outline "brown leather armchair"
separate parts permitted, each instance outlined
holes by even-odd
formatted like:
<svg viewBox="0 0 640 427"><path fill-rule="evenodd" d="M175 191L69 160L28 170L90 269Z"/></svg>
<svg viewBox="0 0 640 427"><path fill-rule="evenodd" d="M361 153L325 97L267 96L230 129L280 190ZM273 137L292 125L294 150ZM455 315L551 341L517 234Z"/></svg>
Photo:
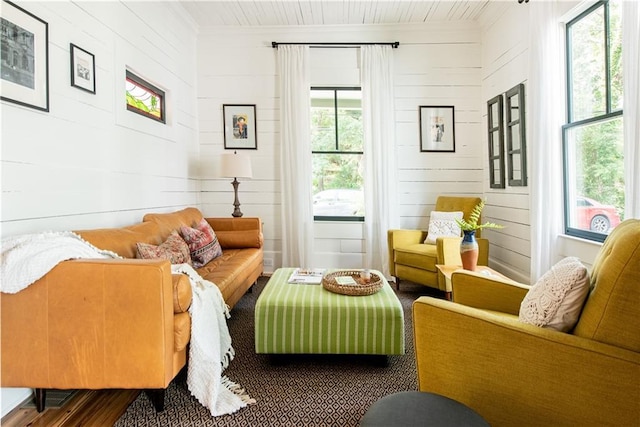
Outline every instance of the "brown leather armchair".
<svg viewBox="0 0 640 427"><path fill-rule="evenodd" d="M388 230L389 267L391 275L395 277L396 284L398 288L401 279L431 287L444 291L449 299L452 291L443 274L438 271L436 264L457 265L462 265L460 254L460 244L461 238L438 238L435 245L423 243L427 235L427 231L402 229ZM455 197L439 196L436 202L435 211L449 212L462 211L464 218L468 220L471 213L475 206L482 201L477 197ZM488 240L481 238L481 230L477 231L476 236L479 247L478 265L488 265L489 247Z"/></svg>

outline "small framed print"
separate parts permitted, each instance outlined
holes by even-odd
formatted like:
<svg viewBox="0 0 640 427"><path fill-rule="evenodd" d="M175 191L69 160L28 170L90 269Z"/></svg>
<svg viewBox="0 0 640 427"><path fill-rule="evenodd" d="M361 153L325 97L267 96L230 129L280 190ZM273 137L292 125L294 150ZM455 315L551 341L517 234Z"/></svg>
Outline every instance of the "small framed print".
<svg viewBox="0 0 640 427"><path fill-rule="evenodd" d="M224 149L257 149L256 118L256 104L240 105L223 104Z"/></svg>
<svg viewBox="0 0 640 427"><path fill-rule="evenodd" d="M78 88L94 94L96 93L95 78L95 59L94 55L72 43L70 45L71 69L71 85Z"/></svg>
<svg viewBox="0 0 640 427"><path fill-rule="evenodd" d="M48 112L49 108L49 76L48 57L49 53L48 38L48 23L11 2L3 0L0 9L0 39L2 47L0 99L24 106Z"/></svg>
<svg viewBox="0 0 640 427"><path fill-rule="evenodd" d="M455 152L454 106L419 106L420 126L420 141L421 145L420 152Z"/></svg>

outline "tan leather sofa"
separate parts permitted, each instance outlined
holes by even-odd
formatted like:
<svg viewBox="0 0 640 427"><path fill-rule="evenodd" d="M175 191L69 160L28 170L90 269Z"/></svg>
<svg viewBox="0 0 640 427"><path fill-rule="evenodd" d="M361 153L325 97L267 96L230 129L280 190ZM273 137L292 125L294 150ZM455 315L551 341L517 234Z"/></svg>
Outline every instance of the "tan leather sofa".
<svg viewBox="0 0 640 427"><path fill-rule="evenodd" d="M530 287L469 272L457 272L452 275L454 303L422 296L413 305L414 337L419 390L440 394L461 402L475 410L493 426L638 426L640 421L640 220L630 219L617 226L603 244L591 273L591 290L576 326L570 334L519 322L519 305Z"/></svg>
<svg viewBox="0 0 640 427"><path fill-rule="evenodd" d="M70 260L60 263L41 279L17 294L1 294L1 387L35 387L38 410L44 409L44 389L144 389L161 391L151 394L157 410L163 407L163 391L186 364L187 346L190 339L190 318L188 311L192 296L190 284L185 275L172 275L169 261L135 259L137 241L160 245L180 225L194 226L203 216L197 208L188 208L174 213L145 215L142 223L120 228L77 231L83 238L99 248L111 250L127 259ZM202 277L218 285L227 304L232 308L261 275L263 266L263 237L260 218L207 218L215 232L223 250L223 255L197 270Z"/></svg>

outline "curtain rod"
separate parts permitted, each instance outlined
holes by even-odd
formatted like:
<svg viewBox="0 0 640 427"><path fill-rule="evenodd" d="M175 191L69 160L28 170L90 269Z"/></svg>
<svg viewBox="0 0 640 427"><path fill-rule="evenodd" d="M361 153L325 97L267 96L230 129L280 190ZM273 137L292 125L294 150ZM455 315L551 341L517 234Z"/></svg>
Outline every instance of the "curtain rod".
<svg viewBox="0 0 640 427"><path fill-rule="evenodd" d="M276 48L280 45L310 45L314 47L330 46L337 47L351 46L374 45L389 45L397 49L399 45L399 41L391 42L317 42L313 43L307 42L278 42L272 41L272 48Z"/></svg>

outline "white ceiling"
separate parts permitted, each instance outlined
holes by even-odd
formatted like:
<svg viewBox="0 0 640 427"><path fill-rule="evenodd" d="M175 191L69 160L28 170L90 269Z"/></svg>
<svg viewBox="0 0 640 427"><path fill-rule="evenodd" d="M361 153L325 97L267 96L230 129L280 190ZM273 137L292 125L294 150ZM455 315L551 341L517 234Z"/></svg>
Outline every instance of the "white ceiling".
<svg viewBox="0 0 640 427"><path fill-rule="evenodd" d="M202 27L211 26L266 26L305 25L364 24L381 24L418 23L430 21L477 20L491 1L494 3L501 0L236 0L232 1L218 0L181 0L181 3L198 24Z"/></svg>

